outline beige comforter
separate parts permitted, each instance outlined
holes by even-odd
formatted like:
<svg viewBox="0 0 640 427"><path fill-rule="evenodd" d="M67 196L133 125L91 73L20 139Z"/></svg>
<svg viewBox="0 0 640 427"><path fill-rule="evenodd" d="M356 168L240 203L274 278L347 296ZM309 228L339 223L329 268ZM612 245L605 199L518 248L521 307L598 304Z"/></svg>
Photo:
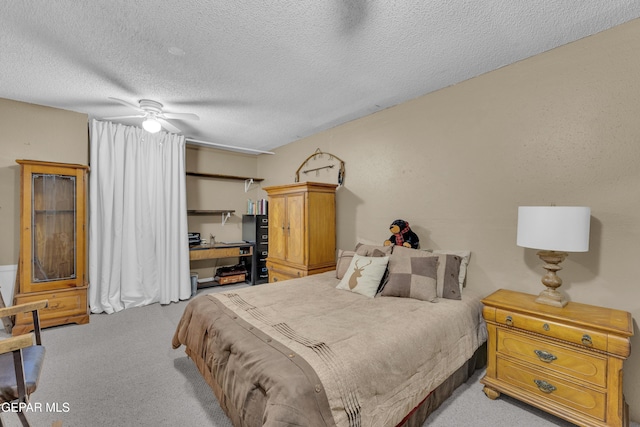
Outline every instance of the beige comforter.
<svg viewBox="0 0 640 427"><path fill-rule="evenodd" d="M368 298L356 293L334 289L338 282L333 271L305 278L197 297L188 306L177 328L173 341L174 349L184 344L191 353L200 356L212 374L226 401L221 404L232 409L234 425L287 425L396 426L435 388L464 363L486 339L486 330L481 313L480 295L469 289L464 289L462 301L442 299L434 303L405 298L385 297Z"/></svg>

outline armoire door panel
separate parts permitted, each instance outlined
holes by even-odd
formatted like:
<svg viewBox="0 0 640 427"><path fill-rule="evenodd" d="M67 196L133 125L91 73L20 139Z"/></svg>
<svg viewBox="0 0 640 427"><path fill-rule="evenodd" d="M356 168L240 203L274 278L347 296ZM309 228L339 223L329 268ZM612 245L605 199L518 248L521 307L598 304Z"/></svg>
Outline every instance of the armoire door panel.
<svg viewBox="0 0 640 427"><path fill-rule="evenodd" d="M309 241L314 242L313 247L310 248L308 261L310 265L318 265L330 262L335 259L336 243L335 196L331 193L309 193L309 203L308 222L314 226L308 227Z"/></svg>
<svg viewBox="0 0 640 427"><path fill-rule="evenodd" d="M279 259L286 259L286 198L279 196L270 199L269 204L269 213L270 217L269 226L269 256Z"/></svg>
<svg viewBox="0 0 640 427"><path fill-rule="evenodd" d="M304 194L300 193L287 196L287 223L286 227L287 231L287 253L286 260L292 263L301 264L305 264L305 236L306 230L305 226L304 205Z"/></svg>

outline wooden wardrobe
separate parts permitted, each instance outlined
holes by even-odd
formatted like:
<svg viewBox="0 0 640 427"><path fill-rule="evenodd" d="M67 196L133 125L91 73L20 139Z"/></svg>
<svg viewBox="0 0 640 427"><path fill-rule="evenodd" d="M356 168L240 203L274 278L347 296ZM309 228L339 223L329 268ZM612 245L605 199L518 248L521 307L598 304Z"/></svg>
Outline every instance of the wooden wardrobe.
<svg viewBox="0 0 640 427"><path fill-rule="evenodd" d="M335 194L337 185L324 183L305 182L287 185L264 187L269 197L269 251L267 261L270 283L324 272L335 269L336 261L336 225Z"/></svg>
<svg viewBox="0 0 640 427"><path fill-rule="evenodd" d="M15 305L47 299L49 306L40 312L41 326L45 327L73 323L89 323L89 317L87 293L88 285L86 270L86 177L89 166L17 159L21 169L21 199L20 246ZM12 334L18 335L33 329L33 321L30 314L18 314L15 319Z"/></svg>

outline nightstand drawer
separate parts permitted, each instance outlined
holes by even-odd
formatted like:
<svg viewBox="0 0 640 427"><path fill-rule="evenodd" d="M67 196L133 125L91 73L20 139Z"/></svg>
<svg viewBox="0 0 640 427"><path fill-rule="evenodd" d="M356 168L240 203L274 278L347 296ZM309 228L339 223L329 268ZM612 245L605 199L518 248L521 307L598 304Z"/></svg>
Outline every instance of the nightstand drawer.
<svg viewBox="0 0 640 427"><path fill-rule="evenodd" d="M606 394L584 387L579 386L554 376L543 370L538 371L506 360L498 356L497 365L497 376L499 380L532 394L538 399L547 399L583 414L587 414L601 421L605 420L606 406Z"/></svg>
<svg viewBox="0 0 640 427"><path fill-rule="evenodd" d="M500 328L497 332L497 350L500 354L531 363L542 368L602 387L606 387L607 379L607 358L597 353L577 350L554 344L543 338L534 338Z"/></svg>
<svg viewBox="0 0 640 427"><path fill-rule="evenodd" d="M534 317L512 312L508 310L497 309L495 314L497 323L547 336L578 345L587 348L595 348L603 351L607 351L607 334L583 328L558 323L540 318Z"/></svg>

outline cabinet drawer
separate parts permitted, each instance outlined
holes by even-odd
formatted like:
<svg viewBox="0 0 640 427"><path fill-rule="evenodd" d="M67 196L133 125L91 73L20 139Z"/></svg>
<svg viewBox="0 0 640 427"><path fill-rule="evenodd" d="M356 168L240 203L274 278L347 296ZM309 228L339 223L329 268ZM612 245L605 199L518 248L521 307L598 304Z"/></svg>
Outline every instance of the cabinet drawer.
<svg viewBox="0 0 640 427"><path fill-rule="evenodd" d="M505 325L547 336L555 338L587 348L593 348L607 352L607 334L583 328L558 323L509 311L510 310L496 309L496 322Z"/></svg>
<svg viewBox="0 0 640 427"><path fill-rule="evenodd" d="M562 379L542 370L530 369L522 365L497 357L497 378L501 381L516 387L533 395L536 399L549 400L575 411L589 415L604 422L606 410L606 393L577 385Z"/></svg>
<svg viewBox="0 0 640 427"><path fill-rule="evenodd" d="M15 298L17 304L42 300L48 300L48 307L40 311L40 319L44 324L48 320L77 315L87 314L87 288L72 290L64 290L48 292L41 292L36 295L20 295ZM30 313L25 314L21 313L16 316L16 324L32 323L32 317Z"/></svg>
<svg viewBox="0 0 640 427"><path fill-rule="evenodd" d="M307 275L305 271L278 264L275 264L267 262L267 266L269 275L269 282L272 283L295 278L303 277Z"/></svg>
<svg viewBox="0 0 640 427"><path fill-rule="evenodd" d="M497 353L520 360L526 361L541 368L569 376L578 380L585 381L600 387L606 387L607 377L607 358L594 352L576 350L555 344L542 338L534 338L504 329L498 327L497 342Z"/></svg>
<svg viewBox="0 0 640 427"><path fill-rule="evenodd" d="M237 247L219 247L211 248L193 249L189 251L190 260L197 260L219 258L225 258L238 257L242 254L240 249L251 248L248 246L243 248Z"/></svg>
<svg viewBox="0 0 640 427"><path fill-rule="evenodd" d="M292 279L296 277L295 276L291 276L280 272L271 270L270 272L269 270L269 283L274 283Z"/></svg>

